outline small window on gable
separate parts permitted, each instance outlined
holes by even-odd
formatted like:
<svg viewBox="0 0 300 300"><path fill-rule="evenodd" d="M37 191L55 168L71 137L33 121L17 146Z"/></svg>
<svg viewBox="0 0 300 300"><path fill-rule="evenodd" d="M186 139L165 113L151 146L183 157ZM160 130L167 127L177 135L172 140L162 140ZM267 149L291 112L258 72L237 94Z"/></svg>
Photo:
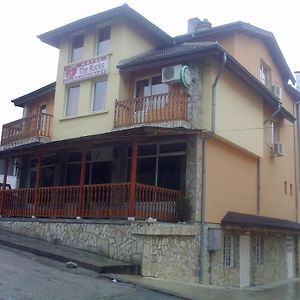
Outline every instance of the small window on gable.
<svg viewBox="0 0 300 300"><path fill-rule="evenodd" d="M99 29L98 35L97 54L97 55L101 55L109 53L110 49L110 38L111 28L112 27L109 26Z"/></svg>
<svg viewBox="0 0 300 300"><path fill-rule="evenodd" d="M278 123L272 120L269 123L269 142L271 146L279 142L279 127Z"/></svg>
<svg viewBox="0 0 300 300"><path fill-rule="evenodd" d="M81 60L83 57L83 52L84 40L84 36L82 35L78 35L73 37L72 42L71 57L70 61L73 62Z"/></svg>
<svg viewBox="0 0 300 300"><path fill-rule="evenodd" d="M260 80L265 86L269 88L271 85L271 72L270 68L266 65L267 64L261 63L260 68Z"/></svg>

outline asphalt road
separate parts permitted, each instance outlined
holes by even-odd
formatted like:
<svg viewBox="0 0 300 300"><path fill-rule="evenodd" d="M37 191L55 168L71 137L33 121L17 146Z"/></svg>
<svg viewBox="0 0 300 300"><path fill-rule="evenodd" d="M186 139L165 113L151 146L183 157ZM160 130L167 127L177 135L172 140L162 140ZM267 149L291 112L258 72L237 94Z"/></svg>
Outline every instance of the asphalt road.
<svg viewBox="0 0 300 300"><path fill-rule="evenodd" d="M0 246L0 300L49 300L69 300L81 299L79 300L91 299L95 300L99 299L103 300L110 299L131 300L136 299L147 300L160 299L164 300L179 299L175 297L135 286L130 284L115 282L94 272L80 268L72 269L66 267L65 264L37 256L17 250Z"/></svg>

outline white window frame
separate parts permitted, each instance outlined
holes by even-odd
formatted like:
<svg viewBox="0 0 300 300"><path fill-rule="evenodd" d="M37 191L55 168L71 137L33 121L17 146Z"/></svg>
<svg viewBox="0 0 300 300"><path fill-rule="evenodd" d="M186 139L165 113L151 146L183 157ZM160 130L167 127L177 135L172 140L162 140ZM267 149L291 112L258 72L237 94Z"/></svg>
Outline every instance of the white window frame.
<svg viewBox="0 0 300 300"><path fill-rule="evenodd" d="M72 37L70 44L70 52L69 59L70 63L82 60L83 58L84 41L84 35L82 34L77 34ZM82 47L74 48L74 39L81 37L82 37L83 40ZM74 57L74 50L77 49L81 49L80 57Z"/></svg>
<svg viewBox="0 0 300 300"><path fill-rule="evenodd" d="M78 115L78 111L80 96L80 84L76 85L72 85L67 87L66 95L65 106L65 111L64 116L67 117L74 117ZM69 100L70 100L69 95L70 97L70 89L72 89L73 88L78 88L78 97L76 107L76 112L73 114L68 114Z"/></svg>
<svg viewBox="0 0 300 300"><path fill-rule="evenodd" d="M271 69L263 62L261 62L260 67L260 80L265 86L269 88L271 83Z"/></svg>
<svg viewBox="0 0 300 300"><path fill-rule="evenodd" d="M107 90L108 81L106 77L105 79L94 81L93 82L93 90L92 95L91 108L91 112L97 112L106 111L107 101ZM97 82L98 83L104 83L106 84L105 87L103 106L103 108L97 109L95 109L96 89Z"/></svg>
<svg viewBox="0 0 300 300"><path fill-rule="evenodd" d="M233 267L234 263L233 261L234 257L234 238L232 235L228 234L224 234L223 255L223 266L226 267Z"/></svg>
<svg viewBox="0 0 300 300"><path fill-rule="evenodd" d="M97 34L96 54L97 56L104 55L110 53L111 43L111 25L107 25L107 26L102 27L98 29ZM110 32L109 37L109 39L104 40L100 42L99 39L99 34L101 30L102 30L108 28L109 28ZM105 51L101 51L101 44L105 46L104 47Z"/></svg>
<svg viewBox="0 0 300 300"><path fill-rule="evenodd" d="M264 237L262 236L257 236L255 242L256 258L256 264L264 264Z"/></svg>

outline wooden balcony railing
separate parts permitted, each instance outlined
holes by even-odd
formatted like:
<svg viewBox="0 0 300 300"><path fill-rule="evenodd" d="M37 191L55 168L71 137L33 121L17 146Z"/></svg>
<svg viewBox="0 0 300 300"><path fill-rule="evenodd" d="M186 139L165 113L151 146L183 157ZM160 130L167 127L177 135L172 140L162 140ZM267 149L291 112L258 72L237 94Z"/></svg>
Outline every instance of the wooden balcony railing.
<svg viewBox="0 0 300 300"><path fill-rule="evenodd" d="M3 125L2 132L1 142L1 146L20 141L32 138L44 137L46 138L51 137L52 115L47 114L43 113L37 113L39 114L34 114L12 122Z"/></svg>
<svg viewBox="0 0 300 300"><path fill-rule="evenodd" d="M182 91L179 92L162 94L132 99L128 100L116 101L115 104L115 112L114 127L121 127L130 126L138 124L160 122L175 120L182 120L187 121L187 112L188 94Z"/></svg>
<svg viewBox="0 0 300 300"><path fill-rule="evenodd" d="M29 217L33 216L40 217L50 217L73 218L78 216L86 218L128 218L130 183L124 183L117 183L77 186L64 186L39 188L7 190L0 190L0 199L1 203L0 208L2 216L13 217ZM178 191L136 183L135 213L135 217L139 219L145 219L150 217L165 221L176 221L176 215L175 207L177 201L182 194Z"/></svg>

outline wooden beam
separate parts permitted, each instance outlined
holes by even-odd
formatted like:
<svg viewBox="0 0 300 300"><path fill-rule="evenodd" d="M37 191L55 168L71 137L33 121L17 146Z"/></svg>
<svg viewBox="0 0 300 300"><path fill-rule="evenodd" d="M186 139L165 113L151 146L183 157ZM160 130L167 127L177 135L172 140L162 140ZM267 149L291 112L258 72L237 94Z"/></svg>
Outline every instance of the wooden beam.
<svg viewBox="0 0 300 300"><path fill-rule="evenodd" d="M80 189L78 201L77 210L77 218L78 218L82 217L83 213L84 199L84 190L85 180L86 168L87 154L87 150L84 150L82 153L81 165L80 178Z"/></svg>
<svg viewBox="0 0 300 300"><path fill-rule="evenodd" d="M135 217L135 201L136 185L136 181L137 163L137 159L138 145L137 141L134 141L132 144L132 151L131 168L130 187L130 195L128 213L128 217Z"/></svg>

